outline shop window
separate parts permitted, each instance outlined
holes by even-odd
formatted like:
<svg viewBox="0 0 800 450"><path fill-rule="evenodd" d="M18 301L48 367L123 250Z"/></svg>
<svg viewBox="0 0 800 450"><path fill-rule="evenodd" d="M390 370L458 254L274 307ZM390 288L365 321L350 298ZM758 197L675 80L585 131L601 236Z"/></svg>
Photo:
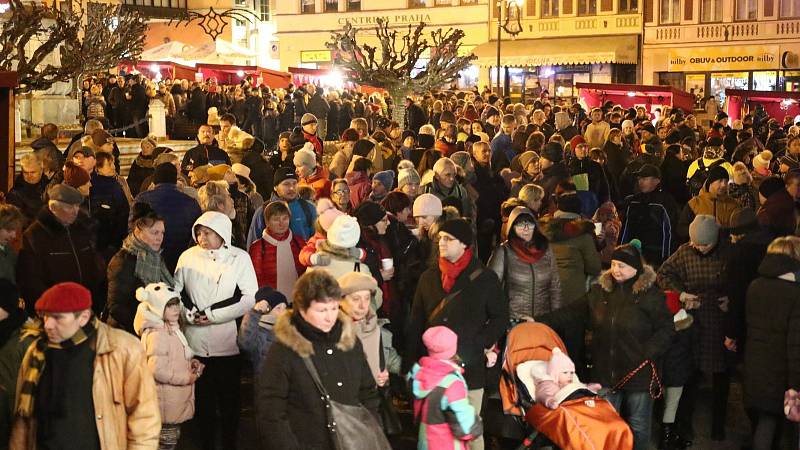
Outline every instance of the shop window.
<svg viewBox="0 0 800 450"><path fill-rule="evenodd" d="M597 11L597 0L578 0L578 15L595 15Z"/></svg>
<svg viewBox="0 0 800 450"><path fill-rule="evenodd" d="M720 99L720 104L724 104L725 100L725 89L741 89L745 90L749 89L749 72L730 72L726 73L711 73L710 94Z"/></svg>
<svg viewBox="0 0 800 450"><path fill-rule="evenodd" d="M722 22L722 0L702 0L701 7L701 22L707 23L718 22Z"/></svg>
<svg viewBox="0 0 800 450"><path fill-rule="evenodd" d="M800 1L796 0L781 0L780 5L780 16L783 18L791 18L800 17Z"/></svg>
<svg viewBox="0 0 800 450"><path fill-rule="evenodd" d="M408 7L411 8L422 8L426 7L426 1L424 0L408 0Z"/></svg>
<svg viewBox="0 0 800 450"><path fill-rule="evenodd" d="M680 22L680 0L661 0L660 24L672 24Z"/></svg>
<svg viewBox="0 0 800 450"><path fill-rule="evenodd" d="M435 0L434 5L437 6L452 6L453 3L452 0Z"/></svg>
<svg viewBox="0 0 800 450"><path fill-rule="evenodd" d="M685 82L683 73L679 72L658 72L658 84L671 86L684 91L685 86L684 82Z"/></svg>
<svg viewBox="0 0 800 450"><path fill-rule="evenodd" d="M301 2L301 13L306 14L312 14L316 12L315 4L315 0L300 0Z"/></svg>
<svg viewBox="0 0 800 450"><path fill-rule="evenodd" d="M260 20L263 21L269 21L270 19L269 0L259 0L259 6Z"/></svg>
<svg viewBox="0 0 800 450"><path fill-rule="evenodd" d="M741 21L750 20L755 20L757 16L757 0L736 0L735 8L736 8L735 14L736 14L735 20Z"/></svg>
<svg viewBox="0 0 800 450"><path fill-rule="evenodd" d="M705 97L706 74L687 74L685 78L685 90L694 96L694 109L703 109L702 102Z"/></svg>
<svg viewBox="0 0 800 450"><path fill-rule="evenodd" d="M777 91L777 71L758 71L753 73L753 90L762 91Z"/></svg>
<svg viewBox="0 0 800 450"><path fill-rule="evenodd" d="M347 11L361 11L361 0L347 0Z"/></svg>
<svg viewBox="0 0 800 450"><path fill-rule="evenodd" d="M620 0L619 5L619 12L634 12L638 11L638 0Z"/></svg>
<svg viewBox="0 0 800 450"><path fill-rule="evenodd" d="M558 5L560 0L541 0L542 9L541 10L541 17L557 17L559 14ZM530 4L535 4L535 2L531 0Z"/></svg>
<svg viewBox="0 0 800 450"><path fill-rule="evenodd" d="M324 12L337 12L338 10L338 0L324 0Z"/></svg>

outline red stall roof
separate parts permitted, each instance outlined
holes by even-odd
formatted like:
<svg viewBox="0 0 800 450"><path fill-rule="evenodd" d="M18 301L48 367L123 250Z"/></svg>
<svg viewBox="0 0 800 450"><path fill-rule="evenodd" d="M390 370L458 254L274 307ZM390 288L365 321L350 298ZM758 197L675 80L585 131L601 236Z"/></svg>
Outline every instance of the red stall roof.
<svg viewBox="0 0 800 450"><path fill-rule="evenodd" d="M246 75L252 75L261 76L264 84L272 88L286 88L291 82L291 74L286 72L282 72L256 66L247 66L198 63L196 71L204 74L204 77L213 76L217 77L219 81L225 84L236 84L244 77L238 77L239 70Z"/></svg>
<svg viewBox="0 0 800 450"><path fill-rule="evenodd" d="M726 97L735 96L746 99L762 102L779 102L786 99L800 100L800 92L786 92L764 91L743 90L735 89L725 89L725 93Z"/></svg>
<svg viewBox="0 0 800 450"><path fill-rule="evenodd" d="M587 83L579 82L575 84L578 89L586 89L600 91L611 96L625 96L633 99L649 97L670 97L672 106L680 108L686 112L691 112L694 107L694 99L692 95L675 87L666 85L650 85L603 83ZM632 93L635 95L628 95Z"/></svg>

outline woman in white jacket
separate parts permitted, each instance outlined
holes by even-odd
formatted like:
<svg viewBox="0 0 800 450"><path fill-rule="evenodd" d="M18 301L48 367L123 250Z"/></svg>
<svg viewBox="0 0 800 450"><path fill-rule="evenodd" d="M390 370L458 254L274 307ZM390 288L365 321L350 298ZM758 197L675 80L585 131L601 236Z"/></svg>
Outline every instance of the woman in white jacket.
<svg viewBox="0 0 800 450"><path fill-rule="evenodd" d="M203 376L196 382L196 419L203 434L204 449L215 449L218 424L220 425L226 449L235 449L240 411L240 383L241 361L237 344L237 319L254 306L254 297L258 288L256 276L249 255L231 244L231 220L224 214L210 210L199 217L193 227L193 236L197 245L183 252L178 261L175 276L175 291L182 292L185 309L185 324L184 331L188 342L195 355L205 366Z"/></svg>

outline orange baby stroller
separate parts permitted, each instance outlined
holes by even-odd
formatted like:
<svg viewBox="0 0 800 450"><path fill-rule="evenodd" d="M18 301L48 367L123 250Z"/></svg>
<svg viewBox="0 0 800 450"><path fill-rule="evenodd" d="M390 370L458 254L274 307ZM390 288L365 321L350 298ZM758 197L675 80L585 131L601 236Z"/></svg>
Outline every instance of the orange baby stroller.
<svg viewBox="0 0 800 450"><path fill-rule="evenodd" d="M633 449L633 435L629 427L609 402L597 395L564 400L555 410L534 403L535 387L532 373L539 371L544 373L553 349L557 347L566 353L566 349L560 337L548 326L538 323L523 323L513 328L508 334L501 374L500 389L504 413L524 421L531 431L518 450L531 449L541 445L541 435L545 436L554 444L563 450L600 450L604 449L629 450Z"/></svg>

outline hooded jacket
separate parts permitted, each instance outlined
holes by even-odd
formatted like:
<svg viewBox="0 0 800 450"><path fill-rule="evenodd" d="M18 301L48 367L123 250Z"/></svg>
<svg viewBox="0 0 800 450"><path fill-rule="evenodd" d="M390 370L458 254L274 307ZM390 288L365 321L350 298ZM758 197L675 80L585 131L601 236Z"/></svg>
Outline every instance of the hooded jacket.
<svg viewBox="0 0 800 450"><path fill-rule="evenodd" d="M793 198L786 189L783 189L771 195L766 201L758 210L757 215L758 221L760 225L768 230L775 236L786 236L793 235L797 226L797 215Z"/></svg>
<svg viewBox="0 0 800 450"><path fill-rule="evenodd" d="M184 314L187 322L185 333L190 346L196 355L206 357L239 355L237 343L237 326L235 320L255 305L254 295L258 289L257 279L248 253L231 245L231 222L224 214L216 212L206 212L197 219L193 228L193 236L196 242L196 226L202 225L211 229L223 239L222 247L215 250L205 250L197 245L186 250L179 258L175 274L175 290L184 294ZM207 325L194 325L193 320L199 313L205 313L211 323Z"/></svg>
<svg viewBox="0 0 800 450"><path fill-rule="evenodd" d="M558 267L561 291L561 301L563 305L567 305L578 299L587 292L587 278L597 276L602 269L602 263L595 245L594 226L591 222L580 218L571 219L554 217L540 222L541 231L548 239Z"/></svg>
<svg viewBox="0 0 800 450"><path fill-rule="evenodd" d="M739 204L726 194L721 194L713 195L707 190L707 186L704 186L700 193L689 201L684 207L679 221L678 230L678 234L684 241L688 241L689 235L689 226L696 216L702 214L714 216L722 229L728 229L733 225L731 220L734 212L740 209Z"/></svg>

